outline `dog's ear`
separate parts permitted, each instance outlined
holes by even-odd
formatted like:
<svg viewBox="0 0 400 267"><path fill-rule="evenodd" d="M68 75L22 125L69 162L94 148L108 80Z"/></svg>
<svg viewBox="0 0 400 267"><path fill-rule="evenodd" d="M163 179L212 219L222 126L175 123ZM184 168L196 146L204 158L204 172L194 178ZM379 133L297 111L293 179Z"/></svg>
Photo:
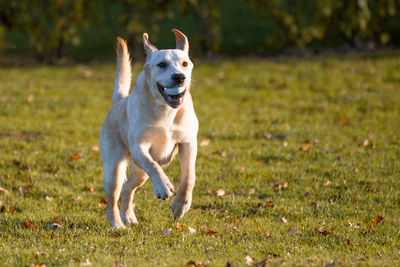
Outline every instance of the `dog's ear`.
<svg viewBox="0 0 400 267"><path fill-rule="evenodd" d="M185 51L183 52L188 52L189 48L189 44L187 38L183 33L176 29L172 29L172 31L174 34L176 38L176 49L179 49Z"/></svg>
<svg viewBox="0 0 400 267"><path fill-rule="evenodd" d="M146 55L150 55L151 53L156 51L158 50L154 45L149 42L149 38L147 33L144 33L143 36L143 42Z"/></svg>

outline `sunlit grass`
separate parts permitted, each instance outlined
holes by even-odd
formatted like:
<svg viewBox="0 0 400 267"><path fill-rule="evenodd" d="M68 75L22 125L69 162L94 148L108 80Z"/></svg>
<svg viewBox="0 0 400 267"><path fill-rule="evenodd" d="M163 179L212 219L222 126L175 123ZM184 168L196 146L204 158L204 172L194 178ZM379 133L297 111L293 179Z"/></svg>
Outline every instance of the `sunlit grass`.
<svg viewBox="0 0 400 267"><path fill-rule="evenodd" d="M114 65L90 66L9 68L0 70L0 186L9 192L0 193L0 264L5 265L21 265L41 263L48 265L80 264L89 261L95 265L109 265L115 263L143 266L182 266L191 260L212 266L221 266L229 262L236 266L246 265L246 255L258 262L319 265L328 263L393 265L400 260L400 95L400 56L395 54L298 59L208 62L198 63L195 69L192 91L200 124L199 141L210 139L209 145L199 147L197 163L197 181L194 191L192 210L177 225L169 208L170 200L164 202L155 198L149 181L135 196L136 214L140 224L127 231L115 231L110 228L104 212L101 158L97 150L99 130L110 106L114 73ZM178 161L174 161L165 171L176 186L179 176ZM47 230L42 228L54 221L62 228ZM171 235L163 233L161 229L171 229ZM69 160L77 153L82 158ZM135 66L136 75L141 66ZM189 227L197 231L190 234Z"/></svg>

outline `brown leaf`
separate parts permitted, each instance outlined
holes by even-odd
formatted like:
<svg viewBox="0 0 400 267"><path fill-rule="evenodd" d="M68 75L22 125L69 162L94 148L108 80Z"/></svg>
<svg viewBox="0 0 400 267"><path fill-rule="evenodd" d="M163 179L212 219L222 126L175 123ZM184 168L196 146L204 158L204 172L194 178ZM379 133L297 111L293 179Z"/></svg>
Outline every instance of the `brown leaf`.
<svg viewBox="0 0 400 267"><path fill-rule="evenodd" d="M28 220L26 220L24 224L24 228L25 228L28 229L26 228L33 229L35 227L33 223Z"/></svg>
<svg viewBox="0 0 400 267"><path fill-rule="evenodd" d="M52 222L57 223L61 223L62 221L62 219L58 217L54 217L53 219L52 217Z"/></svg>
<svg viewBox="0 0 400 267"><path fill-rule="evenodd" d="M93 193L94 191L95 190L91 187L86 186L88 185L84 185L83 190L85 191L89 191L87 192Z"/></svg>
<svg viewBox="0 0 400 267"><path fill-rule="evenodd" d="M272 204L272 200L266 200L265 205L265 207L268 207L273 208L274 206L274 204Z"/></svg>
<svg viewBox="0 0 400 267"><path fill-rule="evenodd" d="M26 187L28 188L26 189L31 189L35 186L34 185L33 183L28 183Z"/></svg>
<svg viewBox="0 0 400 267"><path fill-rule="evenodd" d="M345 243L346 246L350 246L351 244L350 240L348 238Z"/></svg>
<svg viewBox="0 0 400 267"><path fill-rule="evenodd" d="M0 213L1 213L5 212L6 208L4 205L0 205Z"/></svg>
<svg viewBox="0 0 400 267"><path fill-rule="evenodd" d="M376 217L372 219L371 218L371 222L377 224L384 220L384 218L383 217L379 215L379 216Z"/></svg>
<svg viewBox="0 0 400 267"><path fill-rule="evenodd" d="M13 206L9 212L11 214L13 214L16 210L17 212L17 209L14 205L14 208Z"/></svg>
<svg viewBox="0 0 400 267"><path fill-rule="evenodd" d="M176 225L176 229L180 230L180 231L184 230L184 227L178 223Z"/></svg>
<svg viewBox="0 0 400 267"><path fill-rule="evenodd" d="M200 261L196 262L192 260L188 261L185 265L185 267L208 267L208 266L204 264Z"/></svg>
<svg viewBox="0 0 400 267"><path fill-rule="evenodd" d="M286 83L282 82L284 83L280 83L277 85L277 89L286 89L288 87Z"/></svg>
<svg viewBox="0 0 400 267"><path fill-rule="evenodd" d="M202 234L214 236L218 236L219 234L218 232L210 229L205 230L207 231L202 231Z"/></svg>
<svg viewBox="0 0 400 267"><path fill-rule="evenodd" d="M208 138L207 138L203 140L199 143L199 147L200 146L204 147L202 146L208 146L211 140Z"/></svg>
<svg viewBox="0 0 400 267"><path fill-rule="evenodd" d="M304 152L308 152L310 148L310 145L308 144L306 144L302 147L300 147L300 151Z"/></svg>
<svg viewBox="0 0 400 267"><path fill-rule="evenodd" d="M70 161L79 160L81 157L81 155L77 153L76 154L70 155L69 158Z"/></svg>
<svg viewBox="0 0 400 267"><path fill-rule="evenodd" d="M8 194L8 190L7 190L4 188L0 187L0 194Z"/></svg>
<svg viewBox="0 0 400 267"><path fill-rule="evenodd" d="M325 236L333 236L333 234L327 230L321 230L323 229L316 227L318 228L315 228L316 231L321 234Z"/></svg>
<svg viewBox="0 0 400 267"><path fill-rule="evenodd" d="M101 198L100 202L98 204L99 207L103 207L107 205L107 199L103 197L104 198Z"/></svg>

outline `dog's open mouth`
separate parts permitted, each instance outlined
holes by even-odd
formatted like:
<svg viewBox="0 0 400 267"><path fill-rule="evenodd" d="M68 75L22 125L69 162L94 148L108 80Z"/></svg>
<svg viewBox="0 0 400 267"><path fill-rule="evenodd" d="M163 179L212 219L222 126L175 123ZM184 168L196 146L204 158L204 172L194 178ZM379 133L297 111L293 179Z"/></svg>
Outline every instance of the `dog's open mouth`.
<svg viewBox="0 0 400 267"><path fill-rule="evenodd" d="M159 91L166 101L171 107L176 108L183 103L184 96L186 91L186 87L179 87L167 88L157 83L157 86Z"/></svg>

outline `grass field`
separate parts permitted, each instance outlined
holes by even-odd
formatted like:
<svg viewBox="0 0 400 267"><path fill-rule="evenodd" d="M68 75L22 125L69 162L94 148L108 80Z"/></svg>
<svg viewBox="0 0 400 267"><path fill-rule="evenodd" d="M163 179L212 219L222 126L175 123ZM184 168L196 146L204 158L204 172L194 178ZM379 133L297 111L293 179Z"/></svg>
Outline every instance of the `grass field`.
<svg viewBox="0 0 400 267"><path fill-rule="evenodd" d="M117 231L110 228L105 213L101 159L98 150L99 129L110 107L115 65L52 67L0 68L0 261L0 265L19 266L34 264L58 265L133 266L203 266L283 264L292 265L400 265L400 53L382 53L377 55L328 56L309 59L293 58L269 60L247 60L198 63L194 71L192 91L200 124L196 185L194 191L192 208L180 221L174 221L169 206L171 199L164 202L155 198L149 181L135 196L135 211L140 224L127 231ZM175 186L179 181L179 167L176 159L165 171ZM46 229L53 222L62 227ZM137 63L134 73L138 74L140 67Z"/></svg>

